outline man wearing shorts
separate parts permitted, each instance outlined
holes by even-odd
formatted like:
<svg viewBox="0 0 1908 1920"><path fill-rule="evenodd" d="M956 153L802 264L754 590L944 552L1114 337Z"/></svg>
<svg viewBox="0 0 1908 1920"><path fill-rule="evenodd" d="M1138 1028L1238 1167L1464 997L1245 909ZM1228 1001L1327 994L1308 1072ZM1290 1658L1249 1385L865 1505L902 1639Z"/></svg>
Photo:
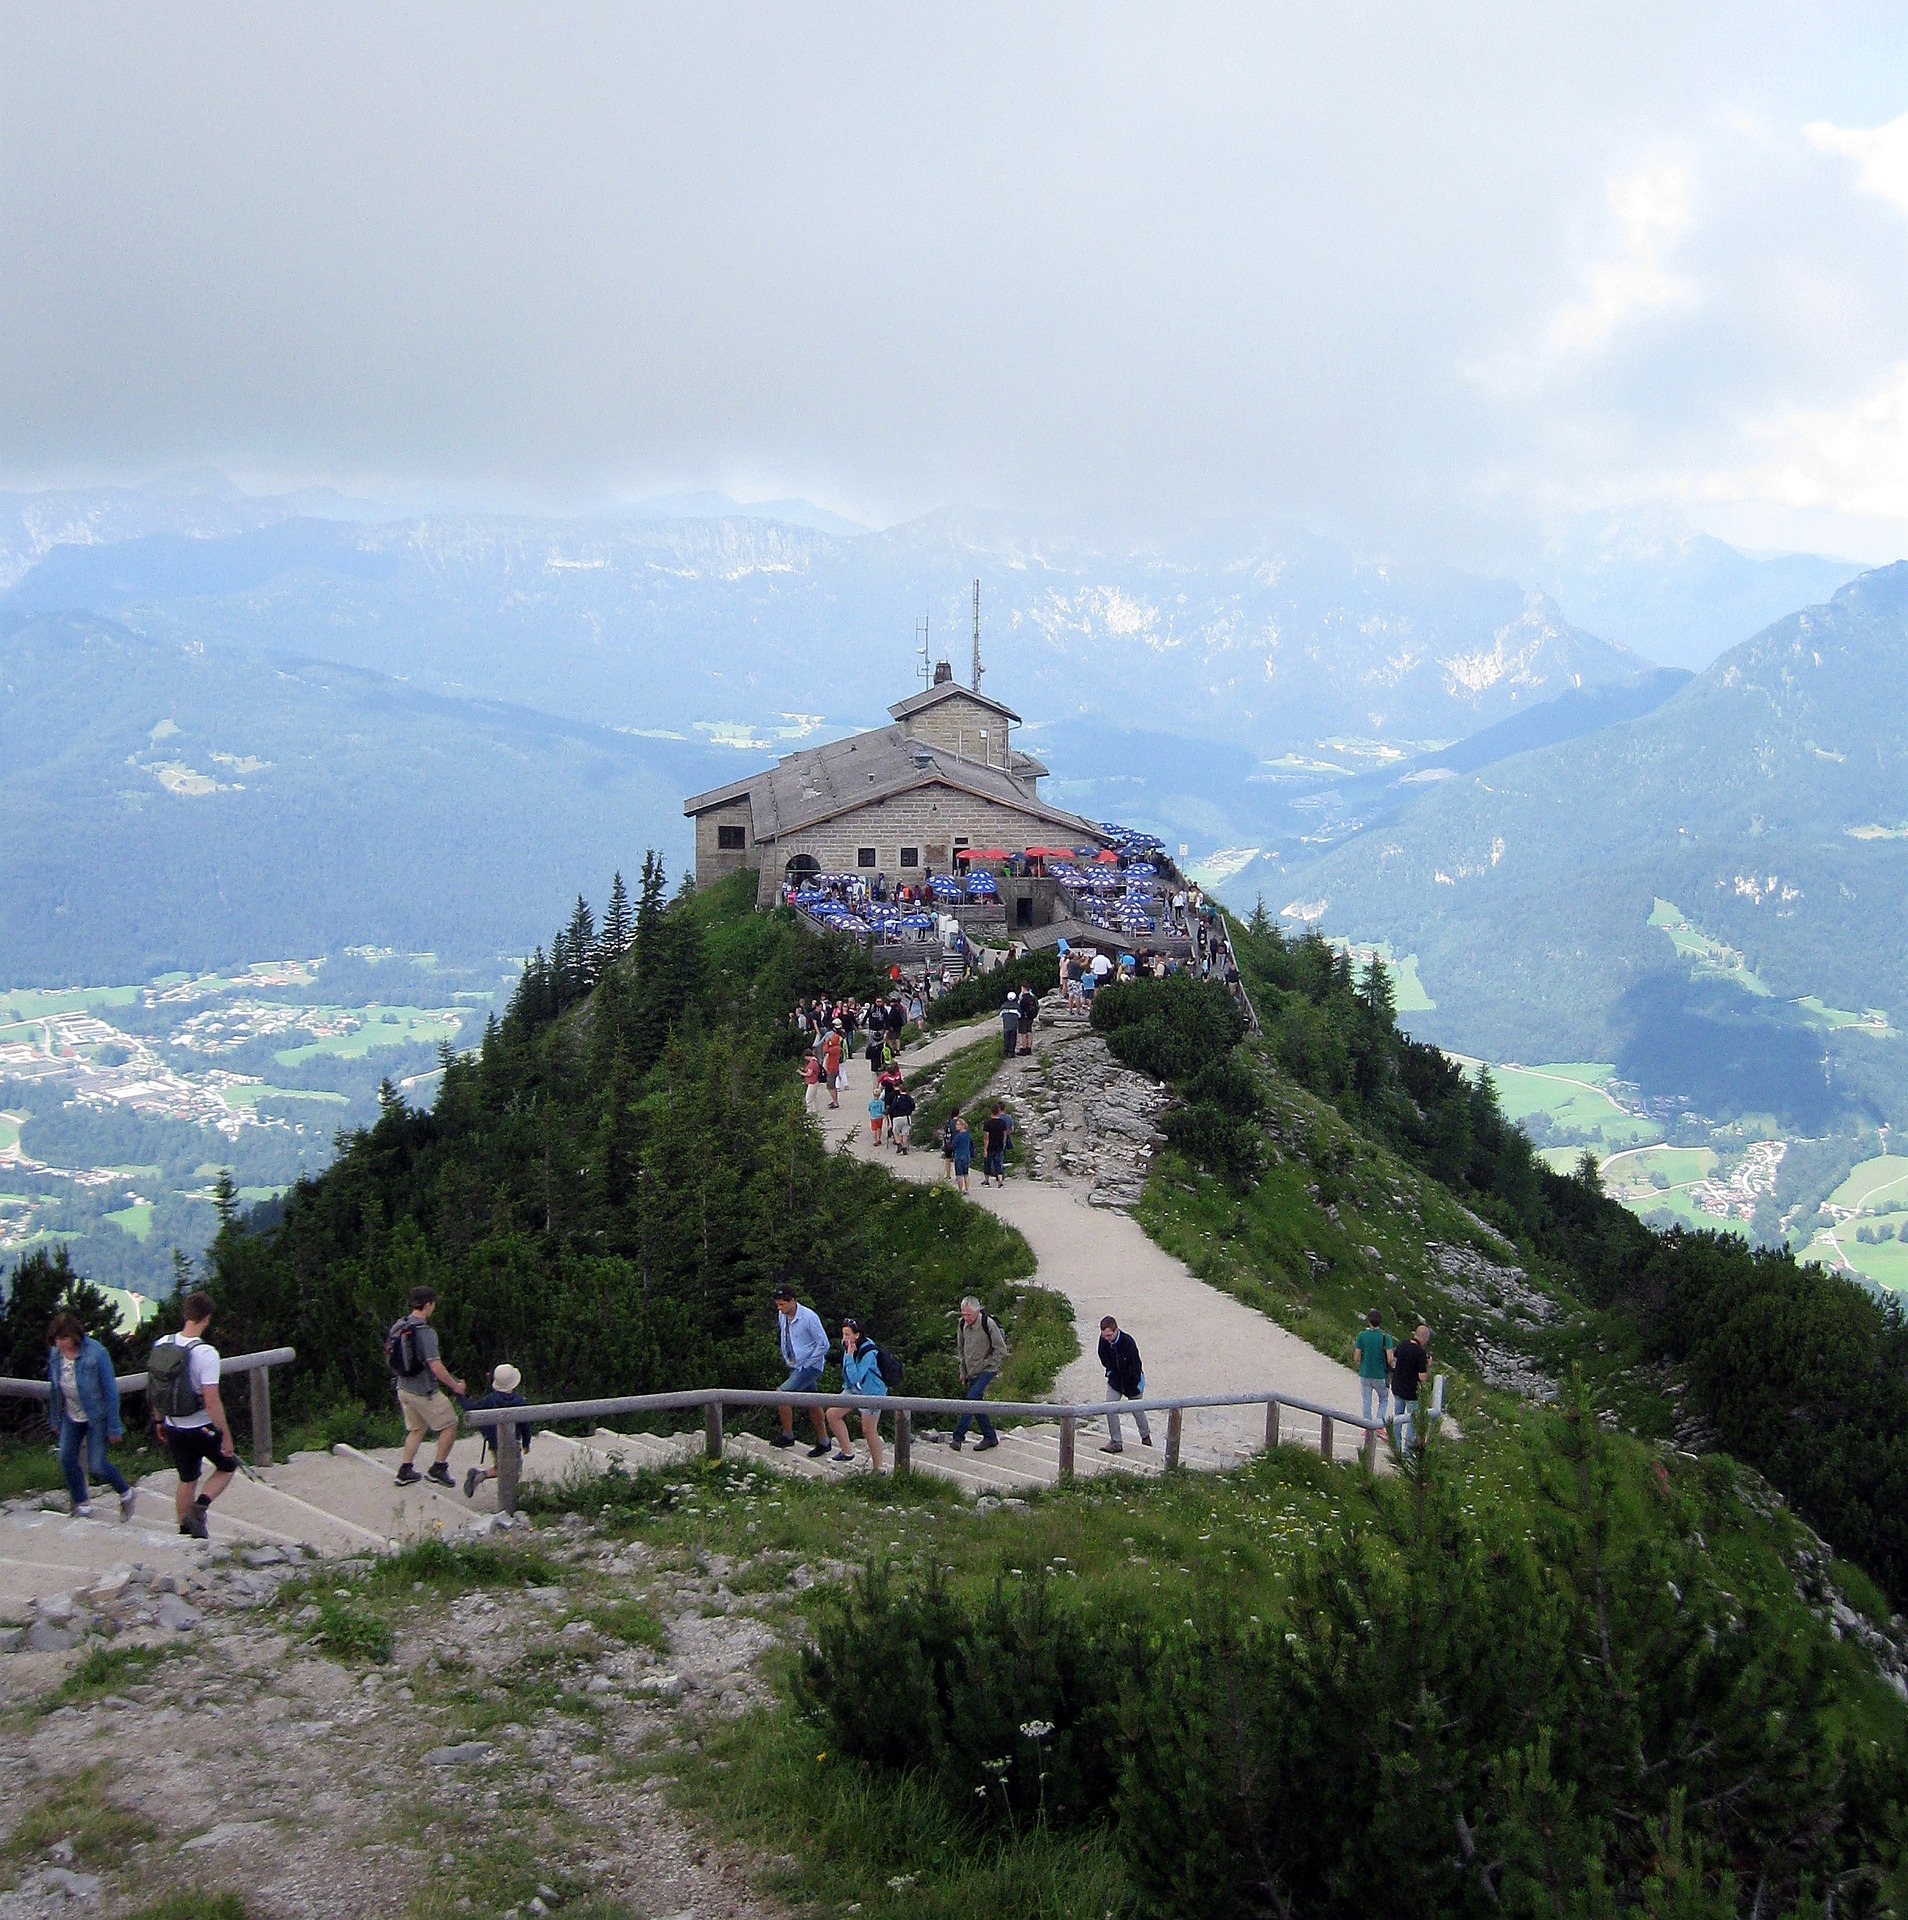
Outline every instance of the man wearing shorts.
<svg viewBox="0 0 1908 1920"><path fill-rule="evenodd" d="M173 1461L177 1477L175 1497L179 1533L203 1540L208 1537L207 1514L210 1505L228 1485L239 1466L220 1392L220 1355L204 1339L215 1304L203 1291L194 1291L183 1302L184 1326L180 1333L164 1337L164 1342L187 1348L189 1381L200 1405L195 1412L166 1411L157 1420L158 1436ZM213 1470L201 1488L201 1470L208 1461Z"/></svg>
<svg viewBox="0 0 1908 1920"><path fill-rule="evenodd" d="M441 1360L438 1336L428 1324L437 1304L437 1294L427 1287L417 1287L409 1295L410 1342L415 1371L394 1373L398 1404L405 1420L406 1436L396 1480L398 1485L410 1485L425 1477L447 1488L454 1484L447 1462L456 1438L459 1411L449 1394L465 1395L467 1384L451 1375ZM435 1436L435 1458L427 1474L420 1476L414 1465L415 1457L427 1433Z"/></svg>

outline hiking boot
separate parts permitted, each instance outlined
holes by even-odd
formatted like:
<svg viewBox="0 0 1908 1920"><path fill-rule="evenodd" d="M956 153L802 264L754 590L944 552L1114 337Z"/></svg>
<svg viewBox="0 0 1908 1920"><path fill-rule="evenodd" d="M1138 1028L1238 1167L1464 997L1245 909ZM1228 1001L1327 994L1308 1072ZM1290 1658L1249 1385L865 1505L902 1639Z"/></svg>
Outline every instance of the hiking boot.
<svg viewBox="0 0 1908 1920"><path fill-rule="evenodd" d="M819 1441L807 1449L809 1458L820 1458L828 1454L831 1449L831 1443L827 1441Z"/></svg>
<svg viewBox="0 0 1908 1920"><path fill-rule="evenodd" d="M180 1521L178 1530L180 1534L190 1536L202 1541L209 1537L205 1510L195 1504Z"/></svg>
<svg viewBox="0 0 1908 1920"><path fill-rule="evenodd" d="M955 1435L949 1443L952 1451L957 1452L961 1451L965 1444L965 1437L961 1435Z"/></svg>
<svg viewBox="0 0 1908 1920"><path fill-rule="evenodd" d="M789 1433L782 1433L773 1437L771 1444L778 1449L792 1449L796 1443L793 1435Z"/></svg>
<svg viewBox="0 0 1908 1920"><path fill-rule="evenodd" d="M425 1478L435 1484L454 1489L454 1478L447 1464L442 1462L435 1462L427 1471Z"/></svg>
<svg viewBox="0 0 1908 1920"><path fill-rule="evenodd" d="M400 1486L409 1486L417 1483L422 1477L413 1464L404 1462L398 1469L396 1475L396 1484Z"/></svg>
<svg viewBox="0 0 1908 1920"><path fill-rule="evenodd" d="M1149 1448L1153 1446L1153 1442L1150 1435L1142 1436L1141 1444Z"/></svg>
<svg viewBox="0 0 1908 1920"><path fill-rule="evenodd" d="M136 1491L128 1487L128 1490L119 1496L120 1517L122 1522L129 1522L133 1517L136 1505Z"/></svg>
<svg viewBox="0 0 1908 1920"><path fill-rule="evenodd" d="M998 1447L1000 1443L997 1436L988 1436L983 1438L977 1443L976 1452L991 1450Z"/></svg>
<svg viewBox="0 0 1908 1920"><path fill-rule="evenodd" d="M473 1467L466 1472L463 1489L466 1500L473 1499L478 1486L482 1478L482 1473L479 1468Z"/></svg>
<svg viewBox="0 0 1908 1920"><path fill-rule="evenodd" d="M72 1517L76 1518L89 1519L93 1517L95 1509L90 1501L85 1501L72 1504L71 1511Z"/></svg>
<svg viewBox="0 0 1908 1920"><path fill-rule="evenodd" d="M1124 1450L1123 1443L1111 1442L1101 1446L1100 1451L1107 1454L1122 1454Z"/></svg>

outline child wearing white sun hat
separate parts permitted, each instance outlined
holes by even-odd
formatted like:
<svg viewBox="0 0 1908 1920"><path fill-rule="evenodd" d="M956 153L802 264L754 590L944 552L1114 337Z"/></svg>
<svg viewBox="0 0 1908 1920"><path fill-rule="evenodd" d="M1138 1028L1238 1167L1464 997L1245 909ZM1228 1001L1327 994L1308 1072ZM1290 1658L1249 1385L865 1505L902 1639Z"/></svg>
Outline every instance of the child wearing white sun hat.
<svg viewBox="0 0 1908 1920"><path fill-rule="evenodd" d="M520 1369L504 1361L493 1368L491 1392L470 1402L470 1411L523 1406L528 1403L518 1390L522 1379ZM465 1473L463 1490L467 1499L473 1499L480 1484L496 1478L494 1447L496 1429L487 1427L481 1430L483 1435L480 1462ZM522 1451L527 1455L532 1441L532 1430L528 1423L518 1423L517 1432Z"/></svg>

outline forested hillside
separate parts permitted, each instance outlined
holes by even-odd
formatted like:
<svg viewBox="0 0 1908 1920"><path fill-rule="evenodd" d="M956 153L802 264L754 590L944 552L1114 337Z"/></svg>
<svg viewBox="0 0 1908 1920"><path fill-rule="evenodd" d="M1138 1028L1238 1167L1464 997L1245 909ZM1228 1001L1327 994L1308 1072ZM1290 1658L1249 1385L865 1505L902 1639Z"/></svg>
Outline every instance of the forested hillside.
<svg viewBox="0 0 1908 1920"><path fill-rule="evenodd" d="M1437 785L1400 819L1333 851L1289 878L1289 899L1322 911L1326 930L1416 954L1436 1012L1415 1021L1425 1033L1498 1060L1615 1059L1647 1028L1638 1056L1658 1050L1666 1029L1713 1023L1718 1046L1778 1048L1794 1028L1810 1039L1810 1018L1787 1004L1805 995L1852 1013L1881 1008L1898 1030L1908 1025L1908 969L1899 932L1908 886L1908 565L1862 575L1821 606L1795 614L1734 649L1652 715ZM1657 899L1674 903L1708 939L1735 951L1761 992L1682 987L1689 970L1649 918ZM1856 1097L1884 1098L1888 1074L1863 1075L1864 1050L1840 1048L1837 1069L1857 1080ZM1667 990L1678 1002L1665 1020L1647 997ZM1819 1067L1827 1044L1818 1023L1807 1050Z"/></svg>
<svg viewBox="0 0 1908 1920"><path fill-rule="evenodd" d="M948 1313L964 1292L978 1290L1009 1325L1022 1315L1013 1286L1032 1266L1020 1237L946 1191L914 1189L823 1149L792 1070L785 1014L800 995L873 991L877 984L858 948L802 933L789 914L755 915L749 876L665 906L661 865L651 857L636 904L613 901L600 930L583 904L526 970L513 1003L476 1052L450 1059L433 1109L418 1112L392 1097L375 1127L348 1137L327 1173L294 1188L269 1227L229 1226L207 1256L225 1339L236 1347L290 1342L310 1361L296 1375L294 1411L389 1402L380 1338L414 1284L431 1284L444 1297L437 1324L454 1365L473 1379L508 1357L538 1399L652 1391L714 1383L772 1385L779 1376L768 1292L786 1280L827 1317L854 1312L907 1359L911 1380L952 1382Z"/></svg>

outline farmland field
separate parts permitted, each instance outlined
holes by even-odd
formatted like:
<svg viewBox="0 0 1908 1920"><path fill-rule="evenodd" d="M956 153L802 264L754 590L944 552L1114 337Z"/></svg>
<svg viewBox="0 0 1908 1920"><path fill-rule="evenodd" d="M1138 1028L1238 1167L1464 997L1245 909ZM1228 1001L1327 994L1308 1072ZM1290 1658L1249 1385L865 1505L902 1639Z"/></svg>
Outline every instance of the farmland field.
<svg viewBox="0 0 1908 1920"><path fill-rule="evenodd" d="M1770 990L1748 966L1743 955L1695 927L1675 904L1657 897L1647 923L1664 932L1679 955L1693 962L1696 973L1729 979L1752 994L1767 998Z"/></svg>
<svg viewBox="0 0 1908 1920"><path fill-rule="evenodd" d="M1718 1156L1710 1147L1677 1147L1657 1145L1630 1150L1605 1158L1603 1166L1606 1187L1619 1197L1646 1200L1651 1194L1689 1185L1708 1177L1718 1165ZM1661 1189L1654 1183L1659 1176L1665 1184Z"/></svg>
<svg viewBox="0 0 1908 1920"><path fill-rule="evenodd" d="M1615 1073L1613 1064L1566 1062L1535 1066L1493 1065L1491 1069L1505 1116L1520 1123L1542 1114L1550 1129L1573 1144L1589 1145L1601 1155L1660 1140L1662 1128L1648 1117L1628 1112L1604 1085ZM1474 1070L1480 1063L1466 1059L1465 1064Z"/></svg>
<svg viewBox="0 0 1908 1920"><path fill-rule="evenodd" d="M1863 1162L1854 1169L1830 1197L1830 1204L1860 1210L1893 1200L1908 1202L1908 1157L1885 1154Z"/></svg>
<svg viewBox="0 0 1908 1920"><path fill-rule="evenodd" d="M360 1022L350 1031L325 1036L307 1044L277 1052L274 1057L279 1065L292 1067L326 1055L342 1059L362 1059L373 1051L455 1040L468 1014L462 1010L430 1010L413 1007L372 1006L362 1009Z"/></svg>

